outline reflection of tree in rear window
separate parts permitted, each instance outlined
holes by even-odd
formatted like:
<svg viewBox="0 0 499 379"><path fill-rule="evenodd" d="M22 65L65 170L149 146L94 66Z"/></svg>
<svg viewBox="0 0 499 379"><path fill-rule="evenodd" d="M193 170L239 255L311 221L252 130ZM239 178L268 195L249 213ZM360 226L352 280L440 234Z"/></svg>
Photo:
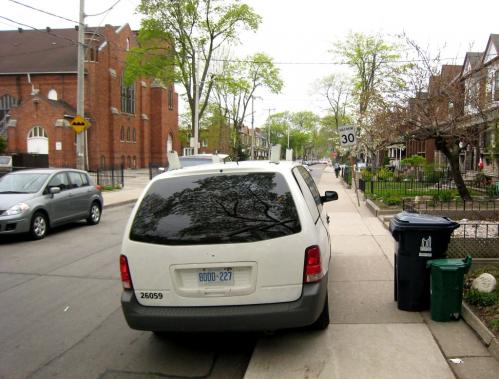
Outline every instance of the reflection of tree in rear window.
<svg viewBox="0 0 499 379"><path fill-rule="evenodd" d="M295 205L284 177L277 173L253 173L251 174L224 174L204 175L166 179L154 182L145 196L133 221L130 236L132 240L171 245L249 242L281 237L296 233L301 230Z"/></svg>

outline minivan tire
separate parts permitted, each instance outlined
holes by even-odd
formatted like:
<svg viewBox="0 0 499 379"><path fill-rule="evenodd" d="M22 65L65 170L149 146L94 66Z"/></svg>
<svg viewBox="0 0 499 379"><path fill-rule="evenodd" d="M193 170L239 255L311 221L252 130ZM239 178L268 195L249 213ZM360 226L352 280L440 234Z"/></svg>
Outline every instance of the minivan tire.
<svg viewBox="0 0 499 379"><path fill-rule="evenodd" d="M91 206L90 208L90 212L88 217L86 220L88 225L95 225L99 223L101 218L101 208L98 202L94 201Z"/></svg>
<svg viewBox="0 0 499 379"><path fill-rule="evenodd" d="M48 229L48 218L44 213L40 212L35 212L31 220L30 230L30 234L33 240L38 240L42 239L47 235Z"/></svg>
<svg viewBox="0 0 499 379"><path fill-rule="evenodd" d="M328 295L326 294L325 302L322 310L317 320L312 324L311 324L309 328L313 330L326 330L329 325L330 321L329 312L328 299Z"/></svg>

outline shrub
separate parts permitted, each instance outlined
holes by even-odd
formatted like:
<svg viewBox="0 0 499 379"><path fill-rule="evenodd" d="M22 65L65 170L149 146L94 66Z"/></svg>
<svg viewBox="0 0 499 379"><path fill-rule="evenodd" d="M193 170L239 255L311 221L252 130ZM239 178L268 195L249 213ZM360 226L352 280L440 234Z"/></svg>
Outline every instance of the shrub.
<svg viewBox="0 0 499 379"><path fill-rule="evenodd" d="M387 168L382 168L378 171L377 175L379 180L382 181L387 180L393 178L393 174L394 175L392 171L385 169Z"/></svg>
<svg viewBox="0 0 499 379"><path fill-rule="evenodd" d="M437 171L434 164L425 164L424 167L424 177L425 181L432 183L437 183L439 180L441 176L440 172Z"/></svg>
<svg viewBox="0 0 499 379"><path fill-rule="evenodd" d="M493 319L490 323L490 328L495 331L499 331L499 318L497 318Z"/></svg>
<svg viewBox="0 0 499 379"><path fill-rule="evenodd" d="M474 289L470 289L465 295L465 299L468 303L476 306L485 307L493 305L497 302L499 302L499 295L497 291L489 293L482 293Z"/></svg>
<svg viewBox="0 0 499 379"><path fill-rule="evenodd" d="M362 168L360 172L361 172L362 179L365 181L370 181L373 176L373 175L370 169L368 168Z"/></svg>
<svg viewBox="0 0 499 379"><path fill-rule="evenodd" d="M486 188L486 192L487 196L492 197L490 198L499 197L499 187L498 187L494 185L491 185Z"/></svg>
<svg viewBox="0 0 499 379"><path fill-rule="evenodd" d="M442 202L450 202L454 197L454 191L452 190L441 190L438 195L438 200L440 200Z"/></svg>
<svg viewBox="0 0 499 379"><path fill-rule="evenodd" d="M402 203L402 200L400 195L390 194L386 194L388 195L384 195L382 199L385 204L390 206L399 205Z"/></svg>

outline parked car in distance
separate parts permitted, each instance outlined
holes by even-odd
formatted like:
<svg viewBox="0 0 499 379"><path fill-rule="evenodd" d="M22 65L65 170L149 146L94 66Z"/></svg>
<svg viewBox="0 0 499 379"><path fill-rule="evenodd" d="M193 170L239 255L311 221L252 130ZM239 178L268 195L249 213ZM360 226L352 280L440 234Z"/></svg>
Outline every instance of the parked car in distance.
<svg viewBox="0 0 499 379"><path fill-rule="evenodd" d="M152 179L135 205L124 234L120 258L120 266L123 289L121 301L124 314L129 326L134 329L160 332L235 331L271 330L309 326L315 329L325 329L329 323L329 314L327 288L331 252L328 216L322 203L338 199L337 192L327 191L321 196L311 175L303 166L293 162L243 161L198 166L164 173Z"/></svg>
<svg viewBox="0 0 499 379"><path fill-rule="evenodd" d="M0 236L4 235L22 233L29 233L33 239L43 239L52 227L86 218L87 224L94 225L99 223L102 215L103 199L99 186L94 185L87 172L74 169L31 169L12 172L0 178Z"/></svg>
<svg viewBox="0 0 499 379"><path fill-rule="evenodd" d="M10 156L0 156L0 176L12 171L12 157Z"/></svg>

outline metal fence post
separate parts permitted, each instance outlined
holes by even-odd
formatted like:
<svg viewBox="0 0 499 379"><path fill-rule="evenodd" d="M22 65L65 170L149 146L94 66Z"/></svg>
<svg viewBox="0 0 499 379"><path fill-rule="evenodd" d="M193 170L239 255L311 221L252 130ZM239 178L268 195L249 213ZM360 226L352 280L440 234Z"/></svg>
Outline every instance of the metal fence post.
<svg viewBox="0 0 499 379"><path fill-rule="evenodd" d="M124 188L124 166L125 165L121 164L121 188Z"/></svg>

